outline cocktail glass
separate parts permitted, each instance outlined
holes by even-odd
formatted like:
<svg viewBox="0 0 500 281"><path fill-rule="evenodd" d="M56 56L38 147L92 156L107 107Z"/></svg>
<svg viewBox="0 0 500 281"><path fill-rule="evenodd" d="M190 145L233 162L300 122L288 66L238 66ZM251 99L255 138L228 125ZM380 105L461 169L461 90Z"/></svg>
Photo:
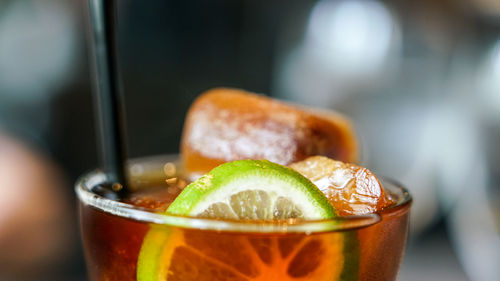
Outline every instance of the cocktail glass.
<svg viewBox="0 0 500 281"><path fill-rule="evenodd" d="M377 213L317 221L291 220L275 222L265 221L241 221L172 216L106 198L95 192L100 185L107 182L106 173L95 171L81 177L75 186L79 201L82 238L89 276L92 281L110 281L157 280L160 275L167 280L379 280L387 281L395 280L403 256L407 235L411 196L402 186L388 179L382 179L383 186L396 201L394 205ZM182 174L175 169L177 164L175 156L158 156L134 160L128 165L132 188L141 189L166 183L166 179L182 179ZM153 244L144 241L156 240Z"/></svg>

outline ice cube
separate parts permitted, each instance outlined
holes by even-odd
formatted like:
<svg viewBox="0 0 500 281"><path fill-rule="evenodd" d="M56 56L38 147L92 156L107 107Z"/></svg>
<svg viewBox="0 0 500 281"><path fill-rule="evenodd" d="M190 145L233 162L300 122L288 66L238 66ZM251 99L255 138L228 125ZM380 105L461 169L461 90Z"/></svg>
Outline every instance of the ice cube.
<svg viewBox="0 0 500 281"><path fill-rule="evenodd" d="M186 119L181 147L181 152L184 163L188 171L203 174L220 164L233 160L246 159L265 159L281 164L286 165L313 155L323 155L344 161L354 161L357 156L357 145L355 136L348 120L344 117L336 113L311 109L301 108L259 95L236 89L219 88L206 91L192 105Z"/></svg>
<svg viewBox="0 0 500 281"><path fill-rule="evenodd" d="M291 164L290 167L302 174L313 182L327 197L330 202L336 209L339 215L357 215L376 212L393 204L393 202L389 196L384 190L379 181L373 173L367 169L357 165L333 160L326 157L318 156L313 156L299 162Z"/></svg>

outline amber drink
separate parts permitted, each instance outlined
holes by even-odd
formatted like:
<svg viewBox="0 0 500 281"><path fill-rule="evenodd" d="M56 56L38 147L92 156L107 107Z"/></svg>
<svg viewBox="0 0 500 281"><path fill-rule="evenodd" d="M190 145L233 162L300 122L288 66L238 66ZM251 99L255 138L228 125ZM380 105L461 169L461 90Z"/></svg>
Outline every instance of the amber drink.
<svg viewBox="0 0 500 281"><path fill-rule="evenodd" d="M411 198L404 188L389 180L382 180L385 189L395 202L392 206L376 213L325 220L242 221L169 216L164 214L165 209L185 185L188 177L177 171L171 157L156 157L136 161L129 167L134 191L128 198L120 201L109 199L102 195L99 186L106 183L106 175L99 172L88 173L77 184L76 189L80 202L81 229L89 277L92 281L158 280L158 272L162 272L163 280L363 280L395 280L405 247ZM145 246L147 240L156 242ZM145 251L150 251L145 258Z"/></svg>

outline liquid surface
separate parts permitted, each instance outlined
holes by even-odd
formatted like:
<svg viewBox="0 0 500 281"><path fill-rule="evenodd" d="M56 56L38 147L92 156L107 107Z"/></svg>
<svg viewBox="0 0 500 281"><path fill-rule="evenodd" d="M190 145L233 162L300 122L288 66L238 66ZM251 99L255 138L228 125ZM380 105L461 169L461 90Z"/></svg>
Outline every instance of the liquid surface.
<svg viewBox="0 0 500 281"><path fill-rule="evenodd" d="M176 177L165 180L165 184L146 187L141 188L132 192L125 198L119 201L156 212L165 212L186 185L187 180ZM379 190L371 197L367 196L368 199L363 202L359 200L353 200L351 207L348 202L338 199L342 196L348 196L344 194L352 194L356 195L356 190L351 192L347 191L343 193L339 192L334 193L331 189L318 187L325 193L327 197L338 211L338 214L342 216L349 215L367 213L379 211L391 206L397 202L391 199L388 193L384 191L382 187L378 185Z"/></svg>
<svg viewBox="0 0 500 281"><path fill-rule="evenodd" d="M175 199L179 194L184 186L179 184L166 184L162 186L155 186L135 191L130 193L126 198L122 200L125 203L131 204L135 206L145 208L157 212L165 212L170 205Z"/></svg>
<svg viewBox="0 0 500 281"><path fill-rule="evenodd" d="M291 164L290 168L294 169L314 183L330 202L339 216L358 215L378 212L395 204L397 200L391 196L390 192L385 191L382 185L375 175L367 169L353 164L345 163L320 156L313 156L302 161ZM194 178L190 176L186 177L185 169L178 169L179 165L169 162L163 165L162 173L151 173L154 175L141 175L142 180L135 180L136 185L132 187L133 192L120 201L139 207L148 209L155 212L165 212L174 200L189 183L188 178ZM261 186L262 190L266 190L265 186ZM99 191L99 186L94 189Z"/></svg>

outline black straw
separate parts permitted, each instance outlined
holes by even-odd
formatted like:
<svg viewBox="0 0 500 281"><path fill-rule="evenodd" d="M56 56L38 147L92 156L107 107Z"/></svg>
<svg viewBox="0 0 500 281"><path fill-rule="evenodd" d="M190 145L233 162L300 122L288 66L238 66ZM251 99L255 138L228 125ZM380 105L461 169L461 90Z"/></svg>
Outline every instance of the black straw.
<svg viewBox="0 0 500 281"><path fill-rule="evenodd" d="M89 0L92 49L94 53L95 86L95 101L98 125L101 163L110 183L115 191L121 196L127 192L125 170L126 152L123 109L123 101L120 91L118 71L117 51L116 4L116 0Z"/></svg>

